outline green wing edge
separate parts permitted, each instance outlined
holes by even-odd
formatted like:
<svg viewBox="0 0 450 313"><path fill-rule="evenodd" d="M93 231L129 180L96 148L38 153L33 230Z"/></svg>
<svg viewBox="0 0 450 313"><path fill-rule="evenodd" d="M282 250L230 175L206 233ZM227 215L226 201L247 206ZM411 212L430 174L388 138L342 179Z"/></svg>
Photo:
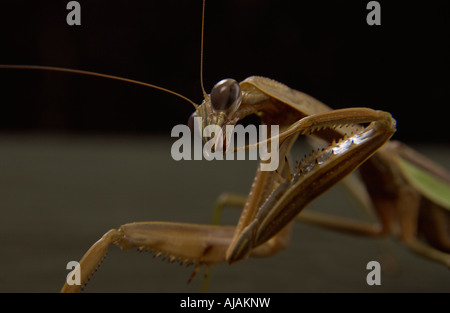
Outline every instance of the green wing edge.
<svg viewBox="0 0 450 313"><path fill-rule="evenodd" d="M419 191L427 198L436 204L437 204L450 211L450 184L426 171L406 160L399 157L398 159L400 167L403 173L403 174L410 184Z"/></svg>

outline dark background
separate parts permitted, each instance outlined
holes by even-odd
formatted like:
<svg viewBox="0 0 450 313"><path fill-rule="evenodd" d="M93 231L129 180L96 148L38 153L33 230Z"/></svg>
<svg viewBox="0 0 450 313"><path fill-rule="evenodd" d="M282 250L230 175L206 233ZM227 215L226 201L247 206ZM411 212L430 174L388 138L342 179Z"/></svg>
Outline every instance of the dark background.
<svg viewBox="0 0 450 313"><path fill-rule="evenodd" d="M398 131L395 137L404 141L447 142L447 110L449 95L449 1L381 1L381 26L367 26L367 1L252 1L211 1L207 2L204 59L204 79L207 92L220 79L230 77L240 80L252 75L267 76L312 95L333 108L363 106L390 111L398 121ZM202 100L199 77L201 22L201 1L80 1L82 26L67 26L66 21L66 1L46 1L2 1L0 12L0 63L60 66L121 76L159 85L181 93L198 103ZM157 133L169 136L172 127L186 121L193 109L191 105L171 95L127 83L62 73L0 69L0 131L28 131L147 134Z"/></svg>
<svg viewBox="0 0 450 313"><path fill-rule="evenodd" d="M85 251L109 229L132 221L169 221L210 224L214 204L223 191L248 194L257 165L255 161L214 162L202 161L175 162L170 155L170 131L176 124L185 123L194 109L189 103L159 91L112 80L63 73L0 69L0 212L3 218L0 233L0 292L58 292L65 279L67 262L80 259ZM449 170L448 130L449 1L381 1L381 26L367 26L367 1L230 1L208 0L206 14L204 77L207 91L222 78L231 77L241 81L252 74L272 78L312 95L333 108L363 106L390 111L399 122L396 136ZM66 1L4 1L0 2L0 64L23 64L58 66L116 75L160 85L181 93L198 103L202 100L199 78L201 23L201 1L136 1L81 1L82 26L66 25ZM211 292L449 292L449 268L415 255L393 238L376 240L337 233L295 222L291 243L288 248L269 258L247 260L230 266L224 263L212 269ZM185 283L193 270L153 259L150 253L123 252L112 246L104 263L86 288L87 292L149 291L154 292L196 292L200 290L203 268L191 285ZM374 222L341 186L337 186L312 203L307 209ZM383 270L381 287L368 286L366 264L373 260L380 261ZM240 210L226 209L221 224L236 225ZM302 156L304 151L294 151L294 157Z"/></svg>

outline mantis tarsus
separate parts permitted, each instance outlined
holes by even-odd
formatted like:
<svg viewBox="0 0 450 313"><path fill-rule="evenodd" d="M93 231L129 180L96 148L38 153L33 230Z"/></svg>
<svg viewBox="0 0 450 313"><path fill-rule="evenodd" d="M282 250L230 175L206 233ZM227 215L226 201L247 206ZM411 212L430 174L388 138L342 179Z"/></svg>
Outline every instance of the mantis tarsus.
<svg viewBox="0 0 450 313"><path fill-rule="evenodd" d="M297 117L293 116L292 119L292 120L283 119L283 123L286 123L287 125L292 123L299 119L298 115ZM300 115L312 115L317 112L301 112ZM281 121L282 120L275 119L275 117L273 123L277 122L277 123ZM319 106L312 106L316 108L320 107L320 104L316 104ZM325 111L325 109L323 110L318 110L318 112ZM276 88L282 88L282 86L281 85ZM377 147L381 145L380 143ZM363 161L359 161L359 163L361 162ZM263 82L265 81L263 80L262 80ZM389 135L386 136L389 137ZM372 113L368 114L369 115ZM258 80L257 78L256 80ZM388 132L389 134L389 131Z"/></svg>

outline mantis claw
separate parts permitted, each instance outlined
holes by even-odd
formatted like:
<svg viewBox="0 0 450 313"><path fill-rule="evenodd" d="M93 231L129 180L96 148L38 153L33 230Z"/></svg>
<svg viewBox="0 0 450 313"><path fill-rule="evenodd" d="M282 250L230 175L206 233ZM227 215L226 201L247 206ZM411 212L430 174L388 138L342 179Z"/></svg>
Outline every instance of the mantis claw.
<svg viewBox="0 0 450 313"><path fill-rule="evenodd" d="M246 257L252 249L266 242L292 221L302 210L305 206L353 171L381 147L392 135L395 131L395 121L389 113L362 108L358 109L343 109L307 117L297 122L285 132L279 135L282 139L282 142L296 137L296 133L313 133L326 128L334 128L344 124L350 124L371 123L366 127L358 127L359 131L338 141L327 148L313 153L298 165L292 179L276 186L261 206L257 209L249 210L249 212L256 212L251 218L243 214L232 243L227 252L227 262L233 263Z"/></svg>

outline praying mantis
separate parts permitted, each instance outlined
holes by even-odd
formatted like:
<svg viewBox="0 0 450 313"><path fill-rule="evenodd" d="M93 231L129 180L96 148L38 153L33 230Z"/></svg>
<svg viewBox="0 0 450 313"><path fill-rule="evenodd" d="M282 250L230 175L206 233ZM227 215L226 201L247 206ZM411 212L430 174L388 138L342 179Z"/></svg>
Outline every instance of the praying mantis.
<svg viewBox="0 0 450 313"><path fill-rule="evenodd" d="M292 116L290 116L291 120L287 119L286 115L282 118L279 119L273 118L275 120L270 122L282 124L281 122L291 125L300 119L299 115L300 116L310 116L314 117L317 113L324 113L330 109L326 107L305 95L301 96L303 100L306 99L310 100L314 104L311 106L313 111L307 111L312 109L308 107L308 105L304 108L300 109L294 105L292 106L286 104L287 100L282 100L283 110L290 110L293 108L294 111ZM249 79L246 83L251 86L246 88L264 88L259 86L261 84L271 84L273 81L263 79L255 78L255 77ZM284 85L278 85L274 84L267 92L272 99L276 98L275 94L277 90L283 90L288 93L290 92L290 89L285 89ZM375 150L376 150L383 145L381 144L391 136L393 131L392 123L387 123L385 136L381 142L376 144ZM393 151L395 153L399 151L395 145L388 144L377 154L381 154L385 152L386 156L391 156ZM318 221L309 215L307 219L305 216L304 220L310 222L315 222L321 224L326 224L322 218L321 221ZM364 117L372 117L373 111L364 111ZM324 115L328 122L330 121L336 112L335 112L328 115ZM360 164L365 159L371 155L364 155L361 160L355 161L355 163ZM279 170L279 173L274 176L281 175L288 175L285 173L281 173L286 171L285 168ZM345 116L346 115L351 115L354 111L337 111L338 115L341 112L346 112ZM241 237L236 239L238 242L242 242L245 238ZM266 121L272 119L266 115L265 117ZM412 155L407 152L402 152L408 156ZM267 180L271 180L276 181L275 177L270 177L272 178ZM239 243L236 247L240 248L243 246ZM371 119L362 121L365 122L372 121ZM274 108L275 114L277 109L282 109L278 108ZM259 182L262 181L261 178L257 178ZM250 228L251 231L258 231ZM237 257L238 258L242 257L239 254ZM290 164L291 167L295 167L294 165ZM287 137L286 141L287 140L292 137ZM338 175L340 179L344 175L340 176ZM353 117L357 120L359 118ZM296 136L293 134L289 136ZM337 123L337 120L333 121ZM284 127L288 129L288 126ZM303 215L299 215L300 218ZM265 239L259 239L263 241ZM391 147L393 150L390 151ZM331 117L330 120L327 119ZM205 106L202 107L205 108ZM288 108L291 107L291 109ZM294 115L297 114L297 116ZM286 179L286 177L283 178ZM233 253L230 254L233 255Z"/></svg>

